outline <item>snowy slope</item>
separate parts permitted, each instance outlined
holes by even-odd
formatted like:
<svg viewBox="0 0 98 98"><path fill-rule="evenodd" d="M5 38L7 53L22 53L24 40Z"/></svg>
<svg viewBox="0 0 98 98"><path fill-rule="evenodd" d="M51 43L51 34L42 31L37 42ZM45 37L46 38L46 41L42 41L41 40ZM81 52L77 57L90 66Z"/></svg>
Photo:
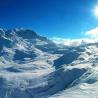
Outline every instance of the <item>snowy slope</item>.
<svg viewBox="0 0 98 98"><path fill-rule="evenodd" d="M97 79L98 71L98 65L97 67L98 59L98 43L86 43L86 42L76 46L72 45L73 46L68 46L57 44L46 38L39 35L35 32L31 30L25 29L20 29L6 30L0 29L0 98L97 98L98 94L98 77Z"/></svg>

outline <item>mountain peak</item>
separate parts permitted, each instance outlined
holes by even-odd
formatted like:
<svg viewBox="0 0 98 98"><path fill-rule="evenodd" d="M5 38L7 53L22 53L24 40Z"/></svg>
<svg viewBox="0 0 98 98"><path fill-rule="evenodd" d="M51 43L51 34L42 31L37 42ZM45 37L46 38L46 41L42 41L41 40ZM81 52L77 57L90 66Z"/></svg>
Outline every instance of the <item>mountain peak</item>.
<svg viewBox="0 0 98 98"><path fill-rule="evenodd" d="M4 32L6 37L10 36L10 37L14 35L19 36L17 37L21 37L25 39L30 39L38 37L37 33L32 30L26 29L11 29L7 30Z"/></svg>
<svg viewBox="0 0 98 98"><path fill-rule="evenodd" d="M21 29L17 31L16 29L16 31L14 30L18 36L23 38L26 39L30 39L38 37L37 33L32 30L26 29Z"/></svg>

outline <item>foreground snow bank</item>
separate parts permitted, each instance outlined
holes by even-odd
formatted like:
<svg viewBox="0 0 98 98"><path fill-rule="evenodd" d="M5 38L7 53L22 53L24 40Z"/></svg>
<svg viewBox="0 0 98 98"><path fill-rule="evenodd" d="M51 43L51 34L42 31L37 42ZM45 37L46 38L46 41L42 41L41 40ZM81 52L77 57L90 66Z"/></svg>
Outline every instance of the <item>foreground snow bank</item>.
<svg viewBox="0 0 98 98"><path fill-rule="evenodd" d="M80 76L86 72L87 71L83 68L79 69L78 68L74 68L70 69L66 67L66 68L63 67L59 69L54 71L55 72L51 72L48 74L38 75L38 71L37 74L32 72L28 73L24 72L19 72L12 74L13 73L3 74L3 72L0 76L0 96L1 98L5 98L7 95L7 98L46 98L50 96L59 92L60 91L67 89L70 84L75 80L80 77ZM40 69L39 72L40 74ZM48 69L47 71L49 71Z"/></svg>

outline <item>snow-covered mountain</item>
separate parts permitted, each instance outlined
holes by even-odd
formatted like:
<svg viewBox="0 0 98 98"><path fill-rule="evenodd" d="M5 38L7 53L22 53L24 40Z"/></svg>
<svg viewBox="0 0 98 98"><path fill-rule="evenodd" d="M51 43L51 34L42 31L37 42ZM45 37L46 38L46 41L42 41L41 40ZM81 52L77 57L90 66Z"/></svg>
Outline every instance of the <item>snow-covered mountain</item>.
<svg viewBox="0 0 98 98"><path fill-rule="evenodd" d="M98 43L86 43L85 41L80 44L75 46L73 45L68 46L60 44L55 43L52 41L44 37L40 36L35 32L31 30L25 29L18 29L8 30L0 29L0 98L97 98L98 94L98 77L97 79L98 71L98 65L97 67L98 59Z"/></svg>

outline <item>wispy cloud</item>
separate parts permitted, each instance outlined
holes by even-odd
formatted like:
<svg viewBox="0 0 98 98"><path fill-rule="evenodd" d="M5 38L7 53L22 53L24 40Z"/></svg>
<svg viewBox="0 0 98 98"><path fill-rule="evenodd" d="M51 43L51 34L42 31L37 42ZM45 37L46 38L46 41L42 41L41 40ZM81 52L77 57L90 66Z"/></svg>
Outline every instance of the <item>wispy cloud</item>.
<svg viewBox="0 0 98 98"><path fill-rule="evenodd" d="M96 28L89 30L83 33L85 37L86 38L73 39L69 39L56 37L51 38L55 43L59 44L63 44L69 46L73 46L71 45L75 46L82 45L80 44L87 43L93 43L98 42L98 27L97 26Z"/></svg>
<svg viewBox="0 0 98 98"><path fill-rule="evenodd" d="M58 44L63 44L68 46L73 45L78 45L82 42L81 41L80 39L71 39L61 38L55 37L51 39L53 40L53 41Z"/></svg>
<svg viewBox="0 0 98 98"><path fill-rule="evenodd" d="M96 39L87 38L75 39L71 39L61 38L55 37L51 39L53 40L53 41L58 44L62 44L68 46L78 46L85 43L93 43L98 42L98 39L94 38Z"/></svg>
<svg viewBox="0 0 98 98"><path fill-rule="evenodd" d="M98 38L98 27L95 28L90 30L86 32L85 31L85 35L91 38Z"/></svg>

